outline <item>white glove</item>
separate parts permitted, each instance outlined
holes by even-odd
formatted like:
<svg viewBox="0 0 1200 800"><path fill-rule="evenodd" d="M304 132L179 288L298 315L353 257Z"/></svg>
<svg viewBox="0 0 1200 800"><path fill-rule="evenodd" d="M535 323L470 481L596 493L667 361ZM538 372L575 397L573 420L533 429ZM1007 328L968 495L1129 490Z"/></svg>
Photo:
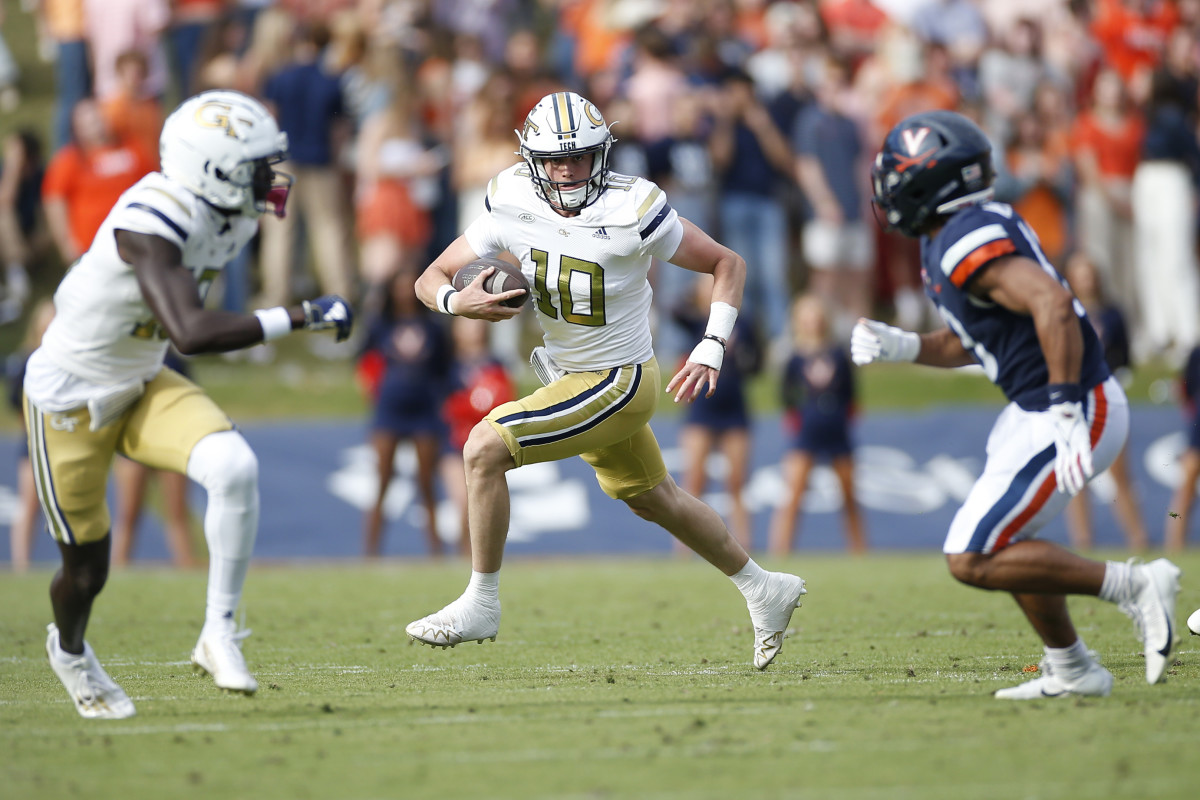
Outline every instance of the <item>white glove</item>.
<svg viewBox="0 0 1200 800"><path fill-rule="evenodd" d="M888 325L878 321L860 318L853 328L851 339L851 356L854 363L860 366L876 361L915 361L920 351L920 338L918 334Z"/></svg>
<svg viewBox="0 0 1200 800"><path fill-rule="evenodd" d="M1063 402L1050 406L1044 413L1052 425L1056 450L1055 469L1058 491L1072 497L1083 489L1094 470L1089 430L1081 404L1077 402Z"/></svg>

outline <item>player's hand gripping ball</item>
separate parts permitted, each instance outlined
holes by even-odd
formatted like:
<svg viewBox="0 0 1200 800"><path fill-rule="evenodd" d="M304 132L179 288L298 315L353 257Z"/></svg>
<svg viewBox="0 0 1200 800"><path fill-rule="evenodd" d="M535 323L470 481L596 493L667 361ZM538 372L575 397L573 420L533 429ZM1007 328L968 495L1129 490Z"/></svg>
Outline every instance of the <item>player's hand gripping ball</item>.
<svg viewBox="0 0 1200 800"><path fill-rule="evenodd" d="M472 261L457 271L453 277L452 284L455 290L461 291L478 277L480 273L492 266L496 269L486 280L483 287L489 294L499 294L519 289L525 290L524 294L503 301L503 305L515 308L521 307L530 297L530 285L519 267L501 259L488 257Z"/></svg>

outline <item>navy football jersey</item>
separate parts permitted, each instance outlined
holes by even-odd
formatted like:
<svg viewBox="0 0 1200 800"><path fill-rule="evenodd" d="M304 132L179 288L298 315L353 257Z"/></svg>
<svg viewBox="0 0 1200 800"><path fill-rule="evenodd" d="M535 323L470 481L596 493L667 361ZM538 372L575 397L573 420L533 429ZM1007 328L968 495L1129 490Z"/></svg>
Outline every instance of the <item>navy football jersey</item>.
<svg viewBox="0 0 1200 800"><path fill-rule="evenodd" d="M935 235L921 238L922 276L926 292L950 328L984 368L988 377L1000 388L1008 399L1028 411L1044 410L1048 405L1047 391L1048 371L1033 319L969 294L971 280L997 258L1016 254L1034 261L1061 283L1066 284L1046 258L1028 224L1007 204L991 202L964 208L953 215ZM1083 390L1089 390L1110 376L1101 345L1082 305L1076 300L1073 307L1079 318L1084 347L1080 380Z"/></svg>

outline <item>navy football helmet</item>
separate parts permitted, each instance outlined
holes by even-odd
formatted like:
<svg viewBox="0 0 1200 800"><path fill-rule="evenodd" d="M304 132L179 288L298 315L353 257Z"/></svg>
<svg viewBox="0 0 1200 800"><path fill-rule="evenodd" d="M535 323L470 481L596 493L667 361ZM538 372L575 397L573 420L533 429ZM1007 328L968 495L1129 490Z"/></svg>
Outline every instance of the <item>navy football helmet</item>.
<svg viewBox="0 0 1200 800"><path fill-rule="evenodd" d="M885 228L913 237L922 235L943 216L965 206L990 200L994 194L993 183L995 175L992 162L992 146L983 131L968 118L955 112L938 110L911 115L892 128L875 160L872 172L873 200Z"/></svg>

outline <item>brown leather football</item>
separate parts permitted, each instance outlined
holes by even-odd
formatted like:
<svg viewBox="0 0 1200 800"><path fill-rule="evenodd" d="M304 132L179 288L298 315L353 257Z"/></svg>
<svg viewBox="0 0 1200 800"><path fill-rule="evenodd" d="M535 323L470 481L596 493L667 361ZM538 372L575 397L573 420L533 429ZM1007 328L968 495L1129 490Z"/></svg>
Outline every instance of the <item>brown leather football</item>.
<svg viewBox="0 0 1200 800"><path fill-rule="evenodd" d="M481 272L490 267L495 267L495 271L487 278L484 289L491 294L498 294L518 289L525 289L525 294L506 300L502 304L518 309L528 300L530 286L520 268L498 258L486 257L470 262L455 273L452 282L454 289L461 291L477 277Z"/></svg>

